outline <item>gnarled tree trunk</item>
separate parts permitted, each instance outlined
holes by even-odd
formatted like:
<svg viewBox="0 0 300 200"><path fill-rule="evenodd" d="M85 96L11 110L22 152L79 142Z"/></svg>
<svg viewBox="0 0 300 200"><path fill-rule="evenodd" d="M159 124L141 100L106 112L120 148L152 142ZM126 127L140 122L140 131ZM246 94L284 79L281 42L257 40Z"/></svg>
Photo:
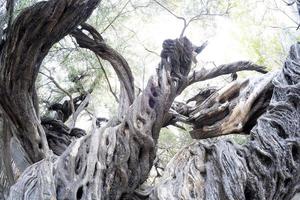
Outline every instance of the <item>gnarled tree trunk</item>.
<svg viewBox="0 0 300 200"><path fill-rule="evenodd" d="M224 88L211 90L203 96L199 95L192 100L198 101L194 107L174 103L174 99L187 87L195 82L242 70L253 70L265 72L263 68L248 62L240 62L228 65L223 65L210 71L203 70L190 73L195 48L187 38L164 41L160 64L155 75L150 78L142 94L135 99L132 74L125 59L106 44L99 33L92 27L84 23L100 0L52 0L38 3L22 12L13 23L1 52L0 87L0 106L9 130L3 133L13 135L19 142L21 147L28 157L30 166L26 168L10 189L8 200L26 199L166 199L291 199L300 187L300 112L299 108L300 86L300 45L296 44L291 49L290 54L281 72L268 74L256 79L250 79L242 82L236 81ZM76 140L69 145L70 141L66 139L66 146L54 155L49 149L49 144L38 113L35 81L42 61L53 44L68 34L71 34L81 47L89 49L101 58L109 61L117 73L121 87L119 114L116 118L110 119L107 125L99 129L95 128L91 133ZM244 146L238 146L229 141L223 140L216 142L208 140L199 141L187 147L177 154L168 165L167 169L160 183L151 190L142 192L138 189L147 179L155 158L160 129L169 124L174 124L179 121L193 125L192 137L199 139L233 133L250 133L250 140ZM59 121L55 126L64 127L63 121ZM68 134L71 130L65 127L64 131ZM87 36L82 30L90 32ZM59 133L61 129L54 129Z"/></svg>

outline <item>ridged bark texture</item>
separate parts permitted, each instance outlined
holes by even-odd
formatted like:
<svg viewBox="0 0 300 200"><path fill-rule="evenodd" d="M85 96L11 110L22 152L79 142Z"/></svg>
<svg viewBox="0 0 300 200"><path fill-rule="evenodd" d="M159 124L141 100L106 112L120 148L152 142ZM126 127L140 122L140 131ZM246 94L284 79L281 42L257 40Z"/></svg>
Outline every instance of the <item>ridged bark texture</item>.
<svg viewBox="0 0 300 200"><path fill-rule="evenodd" d="M175 156L168 165L161 183L157 185L152 194L151 199L169 200L172 199L200 199L213 200L217 199L242 200L259 200L263 199L274 200L290 200L300 189L300 76L300 44L298 43L292 46L288 57L281 72L273 79L273 83L274 89L271 101L266 113L259 118L256 126L252 129L249 140L245 145L241 146L236 145L229 141L222 140L217 142L207 140L196 142L190 146L185 148Z"/></svg>

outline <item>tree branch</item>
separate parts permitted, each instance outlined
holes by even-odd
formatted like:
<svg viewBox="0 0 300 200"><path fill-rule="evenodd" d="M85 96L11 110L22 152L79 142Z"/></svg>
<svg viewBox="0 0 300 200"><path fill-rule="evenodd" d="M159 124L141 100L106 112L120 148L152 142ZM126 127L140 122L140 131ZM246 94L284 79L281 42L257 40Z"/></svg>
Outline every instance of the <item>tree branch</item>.
<svg viewBox="0 0 300 200"><path fill-rule="evenodd" d="M177 199L181 198L188 199L214 199L219 198L240 200L251 199L271 199L275 200L288 199L292 199L296 192L299 192L300 184L300 132L299 134L300 125L299 121L300 117L300 87L299 83L300 65L300 45L296 44L291 48L289 56L281 72L275 76L272 83L274 88L272 98L268 109L257 121L257 125L251 130L250 139L245 145L241 146L236 145L229 141L221 140L214 142L207 140L196 142L185 148L174 157L167 167L164 175L161 181L152 192L150 199Z"/></svg>
<svg viewBox="0 0 300 200"><path fill-rule="evenodd" d="M207 99L200 104L195 106L188 115L188 122L194 125L193 130L190 132L193 139L198 139L209 138L234 133L249 133L252 128L256 123L257 118L265 111L269 104L273 88L271 82L276 74L277 73L270 73L257 78L247 79L240 81L235 81L210 95Z"/></svg>
<svg viewBox="0 0 300 200"><path fill-rule="evenodd" d="M3 162L5 167L5 171L8 178L9 184L9 185L13 185L15 181L14 179L14 175L12 167L12 164L11 159L12 161L10 145L11 139L11 132L10 125L9 125L7 120L5 118L3 121L3 146L4 144L2 151L3 149L3 154L6 156L3 156Z"/></svg>
<svg viewBox="0 0 300 200"><path fill-rule="evenodd" d="M123 197L132 197L136 188L147 179L155 158L156 149L155 146L157 142L159 132L162 126L162 122L174 99L178 94L177 92L181 85L187 83L187 76L191 67L192 51L192 44L185 38L178 40L168 40L164 42L161 62L157 70L157 76L153 76L149 81L147 86L143 92L128 109L124 118L121 122L111 119L107 126L90 134L74 143L60 156L56 162L47 159L28 168L23 175L11 189L10 200L44 198L46 194L50 197L56 196L59 199L119 199ZM28 182L39 182L32 192L28 193L25 199L20 195L19 190L26 191L30 190ZM42 173L46 173L47 179L43 179ZM39 188L46 183L47 187Z"/></svg>
<svg viewBox="0 0 300 200"><path fill-rule="evenodd" d="M221 65L216 67L209 70L203 68L199 71L193 71L189 77L189 85L190 85L197 82L206 80L214 78L222 75L234 73L239 71L243 71L247 70L252 71L256 71L264 74L267 73L265 67L257 65L249 61L240 61L232 63Z"/></svg>
<svg viewBox="0 0 300 200"><path fill-rule="evenodd" d="M121 15L124 10L130 2L130 0L128 0L122 8L110 23L102 30L100 34L102 34L116 21Z"/></svg>
<svg viewBox="0 0 300 200"><path fill-rule="evenodd" d="M120 100L123 99L119 104L119 118L123 118L128 108L133 102L135 98L134 85L134 79L130 68L127 62L122 55L117 52L106 44L101 36L92 26L86 24L82 24L82 29L77 29L73 31L71 35L75 38L80 47L89 49L97 55L103 59L109 61L116 73L119 79L120 83ZM91 38L84 34L83 30L88 31L94 37Z"/></svg>
<svg viewBox="0 0 300 200"><path fill-rule="evenodd" d="M26 9L20 14L12 24L11 31L1 53L0 87L0 94L2 97L0 100L1 108L9 117L9 119L18 131L17 135L24 148L30 157L34 162L38 161L45 157L49 149L44 131L39 121L39 117L36 108L35 82L42 61L47 54L52 45L57 42L75 28L79 24L85 21L99 2L99 0L89 0L85 1L77 0L72 1L68 0L52 0L45 2L38 2L33 6Z"/></svg>
<svg viewBox="0 0 300 200"><path fill-rule="evenodd" d="M234 133L233 129L239 133L243 131L249 132L249 129L253 127L257 118L262 114L268 104L270 97L270 92L272 89L269 84L265 85L266 83L260 86L263 83L257 80L266 81L263 79L270 79L270 74L263 77L265 78L249 79L242 81L244 82L237 81L233 82L220 90L213 88L207 88L203 91L202 91L186 102L196 101L196 106L191 106L184 104L179 104L175 102L172 106L172 110L168 113L168 117L164 123L164 126L172 125L176 125L177 122L181 122L194 125L194 129L191 133L193 138L199 138L215 137L224 134ZM223 75L245 70L253 70L262 73L267 73L264 67L252 63L248 61L240 61L232 63L218 66L209 70L203 68L199 71L191 73L188 78L188 83L181 88L182 91L192 84L198 82L211 79ZM223 125L224 121L228 120L231 117L241 121L239 130L232 127L225 132L218 129ZM241 115L236 113L231 113L232 109L236 108L235 112L239 112L243 109L245 109L244 105L237 106L239 101L244 101L245 99L253 105L253 100L256 100L256 106L249 106L252 108L242 114L248 114L241 119ZM255 93L254 85L261 88L260 94L264 94L267 90L267 95L258 96L254 95L251 101L248 98L251 93ZM261 113L256 112L260 109Z"/></svg>
<svg viewBox="0 0 300 200"><path fill-rule="evenodd" d="M69 97L70 101L71 108L72 114L75 112L75 106L74 108L73 98L71 94L60 86L58 82L50 75L48 75L42 72L38 72L48 78L56 87Z"/></svg>

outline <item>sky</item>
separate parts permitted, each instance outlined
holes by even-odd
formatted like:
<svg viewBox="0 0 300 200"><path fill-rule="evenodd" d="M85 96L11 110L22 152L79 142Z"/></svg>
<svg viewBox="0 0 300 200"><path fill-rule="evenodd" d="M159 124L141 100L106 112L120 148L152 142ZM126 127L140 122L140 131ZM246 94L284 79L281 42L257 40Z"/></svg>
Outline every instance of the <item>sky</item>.
<svg viewBox="0 0 300 200"><path fill-rule="evenodd" d="M264 1L257 1L255 6L248 15L244 15L243 19L237 19L240 17L215 17L214 20L210 21L212 25L203 25L197 22L190 25L186 32L186 36L196 45L201 45L204 41L208 40L209 44L203 53L198 58L200 68L203 63L212 61L218 65L244 59L256 62L256 57L250 54L247 50L248 46L241 40L246 40L249 35L253 38L260 37L264 40L273 37L278 37L278 41L289 40L286 33L292 29L283 29L297 25L293 22L298 20L293 12L293 8L287 6L279 0L268 0ZM126 31L130 31L134 32L134 36L129 41L131 42L122 53L129 58L129 62L133 67L139 67L143 66L147 77L155 71L153 70L159 61L159 57L146 51L145 48L159 54L163 40L168 39L173 39L178 37L182 29L183 25L182 21L176 18L165 10L158 6L156 13L149 17L152 20L147 20L140 14L124 21L118 21L123 25L116 26L115 30L108 30L107 35L111 35L110 31L114 31L122 37L127 34ZM286 52L292 42L295 41L293 37L292 41L284 42ZM237 13L243 8L233 7L232 12ZM174 13L184 13L178 7ZM280 9L276 8L274 3L272 5L267 2L274 2ZM115 38L113 36L111 40L113 46ZM123 46L116 43L116 47ZM255 2L251 0L243 2ZM131 57L134 61L130 61ZM133 56L133 51L136 57ZM259 24L261 20L263 23Z"/></svg>

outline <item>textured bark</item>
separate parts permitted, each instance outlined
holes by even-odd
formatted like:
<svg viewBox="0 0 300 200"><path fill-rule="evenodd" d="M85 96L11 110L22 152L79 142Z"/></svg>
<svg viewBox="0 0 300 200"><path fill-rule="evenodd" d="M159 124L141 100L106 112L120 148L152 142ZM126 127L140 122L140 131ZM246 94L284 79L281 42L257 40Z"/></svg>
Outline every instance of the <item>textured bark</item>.
<svg viewBox="0 0 300 200"><path fill-rule="evenodd" d="M266 113L259 118L256 126L251 130L250 139L244 146L238 146L229 141L221 140L217 142L213 142L209 140L197 142L185 148L175 156L168 165L165 173L160 184L158 184L152 193L151 199L222 199L243 200L268 199L272 200L291 199L300 189L300 125L299 121L300 117L300 87L299 83L300 77L300 44L296 44L291 48L289 56L282 70L273 80L273 93L271 101Z"/></svg>
<svg viewBox="0 0 300 200"><path fill-rule="evenodd" d="M202 68L201 70L192 72L192 73L189 77L189 84L187 85L190 85L197 82L206 80L211 79L217 77L221 75L235 73L239 71L249 70L252 71L256 71L262 73L267 73L265 67L257 65L249 61L238 61L240 62L236 62L228 64L221 65L209 70Z"/></svg>
<svg viewBox="0 0 300 200"><path fill-rule="evenodd" d="M251 130L250 139L244 146L237 146L226 140L215 142L208 140L197 142L179 152L169 164L162 180L152 191L143 191L137 190L147 179L156 155L156 146L160 130L164 126L172 119L173 113L169 111L176 96L192 83L225 74L247 69L265 72L263 68L249 62L241 62L220 66L209 71L205 70L189 74L195 48L187 38L164 41L161 59L156 75L151 77L142 94L135 98L134 94L133 79L130 69L125 59L105 43L95 29L83 23L100 1L94 0L51 0L46 2L40 2L22 12L13 24L9 35L1 52L0 89L0 102L3 115L9 122L13 134L16 138L12 157L19 156L24 152L30 156L29 162L25 161L16 164L22 173L10 190L9 199L14 200L65 199L216 199L290 199L300 187L300 143L299 139L300 117L299 102L300 44L293 46L288 59L282 71L277 74L269 74L253 80L232 82L229 87L218 90L211 90L196 99L196 108L182 108L178 103L174 109L179 120L195 125L195 138L218 136L218 135ZM77 139L69 145L73 137L72 130L60 120L46 119L40 122L37 103L37 97L34 85L39 68L50 47L67 34L74 36L81 47L89 49L103 59L108 60L116 71L121 83L120 113L118 117L109 120L106 126L93 130L90 134ZM222 110L225 101L230 112ZM47 151L49 145L54 151L55 155ZM62 145L58 145L54 141L63 140ZM91 36L84 34L83 30L88 31ZM48 133L48 142L43 126ZM215 115L223 116L215 119ZM204 117L211 123L206 123Z"/></svg>
<svg viewBox="0 0 300 200"><path fill-rule="evenodd" d="M76 140L76 139L86 135L86 133L83 129L75 128L71 129L59 120L51 119L47 118L43 118L41 123L45 131L48 144L53 153L57 155L61 155L67 148L71 143L72 141Z"/></svg>
<svg viewBox="0 0 300 200"><path fill-rule="evenodd" d="M70 100L65 100L64 103L54 103L50 106L49 106L48 110L57 112L56 113L54 120L59 120L63 122L65 122L69 119L72 114L76 114L74 113L73 113L71 104L72 104ZM87 95L88 94L80 94L80 95L73 99L72 100L75 112L78 111L78 109L82 104L85 99L86 99ZM87 107L89 102L87 101L83 107L83 108ZM81 110L79 110L79 112L83 111Z"/></svg>
<svg viewBox="0 0 300 200"><path fill-rule="evenodd" d="M49 147L53 152L53 153L57 155L61 155L71 143L73 141L81 137L86 135L86 133L83 129L75 128L75 123L79 115L87 106L89 102L90 98L90 94L82 94L72 100L75 111L73 114L71 103L70 104L70 100L66 100L63 104L57 103L52 104L48 109L56 112L55 116L54 118L46 117L42 117L41 121L41 125L42 125L46 135L47 140Z"/></svg>
<svg viewBox="0 0 300 200"><path fill-rule="evenodd" d="M32 161L38 161L45 157L49 148L46 139L45 133L40 123L36 108L35 88L34 84L42 61L47 54L52 45L58 41L72 30L79 24L85 21L99 2L99 0L80 1L62 0L58 1L54 0L36 3L33 7L25 9L12 24L11 31L4 45L1 55L0 88L0 93L1 97L0 102L2 109L17 130L16 135L22 144Z"/></svg>
<svg viewBox="0 0 300 200"><path fill-rule="evenodd" d="M119 199L125 196L129 198L137 187L146 180L154 160L156 151L155 147L157 140L159 131L163 124L163 120L173 101L177 94L178 89L187 81L187 76L190 69L192 54L192 44L185 38L178 40L169 40L165 41L163 50L164 56L157 70L157 76L152 77L142 95L137 98L129 109L123 121L110 121L108 125L100 130L96 130L91 134L78 140L69 147L57 160L53 161L47 159L35 164L27 169L19 180L11 189L10 195L9 199L40 199L54 197L61 199ZM31 182L36 182L38 187L31 187ZM42 172L46 174L47 179L41 177ZM47 187L41 188L45 183ZM20 189L25 192L19 193Z"/></svg>
<svg viewBox="0 0 300 200"><path fill-rule="evenodd" d="M270 73L263 76L250 79L241 80L232 82L223 88L210 94L206 100L200 103L202 95L194 108L189 108L188 119L189 123L193 124L193 129L191 132L191 137L195 139L209 138L232 133L249 133L252 128L256 123L261 114L264 113L269 104L272 93L273 87L271 83L276 73Z"/></svg>
<svg viewBox="0 0 300 200"><path fill-rule="evenodd" d="M202 89L193 97L185 103L181 102L174 102L163 126L174 125L180 127L182 127L176 123L180 122L193 125L193 129L191 132L191 138L198 139L209 138L234 133L248 133L256 123L257 118L263 113L264 113L269 104L271 98L273 86L272 87L271 81L275 74L275 72L262 76L249 78L242 80L236 80L225 86L219 89L212 87ZM250 70L256 71L262 73L266 73L265 68L252 63L248 61L241 61L233 63L218 66L209 70L204 68L196 72L193 72L189 75L187 87L194 83L210 79L227 74L235 74L239 71ZM187 105L187 103L195 101L195 106Z"/></svg>

